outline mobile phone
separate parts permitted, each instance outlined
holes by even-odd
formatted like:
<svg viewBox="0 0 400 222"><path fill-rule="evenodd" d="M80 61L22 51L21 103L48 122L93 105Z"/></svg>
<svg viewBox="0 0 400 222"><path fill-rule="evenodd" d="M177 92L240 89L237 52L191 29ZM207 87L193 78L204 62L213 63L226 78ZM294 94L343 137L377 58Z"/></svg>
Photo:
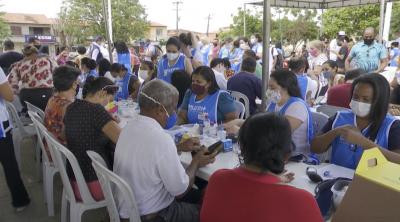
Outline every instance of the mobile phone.
<svg viewBox="0 0 400 222"><path fill-rule="evenodd" d="M223 145L222 141L219 141L215 143L208 147L208 152L206 153L211 154L216 152L217 154L223 151Z"/></svg>

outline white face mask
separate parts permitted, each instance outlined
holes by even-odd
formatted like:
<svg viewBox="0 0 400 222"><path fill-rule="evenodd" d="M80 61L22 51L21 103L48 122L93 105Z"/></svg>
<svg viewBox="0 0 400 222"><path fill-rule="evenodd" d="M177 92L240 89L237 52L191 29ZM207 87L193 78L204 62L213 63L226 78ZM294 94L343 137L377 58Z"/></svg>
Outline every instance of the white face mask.
<svg viewBox="0 0 400 222"><path fill-rule="evenodd" d="M167 53L167 57L169 61L171 61L177 59L179 55L179 53Z"/></svg>
<svg viewBox="0 0 400 222"><path fill-rule="evenodd" d="M148 76L148 70L140 70L139 69L138 74L141 79L146 80Z"/></svg>
<svg viewBox="0 0 400 222"><path fill-rule="evenodd" d="M250 40L251 44L255 44L256 43L256 39L255 38L251 38Z"/></svg>
<svg viewBox="0 0 400 222"><path fill-rule="evenodd" d="M363 117L365 117L369 115L371 107L371 104L367 103L360 102L353 100L351 100L350 105L350 107L354 114L356 114L356 116Z"/></svg>
<svg viewBox="0 0 400 222"><path fill-rule="evenodd" d="M266 95L267 93L267 98L273 103L278 103L281 99L281 95L279 91L275 90L268 89Z"/></svg>

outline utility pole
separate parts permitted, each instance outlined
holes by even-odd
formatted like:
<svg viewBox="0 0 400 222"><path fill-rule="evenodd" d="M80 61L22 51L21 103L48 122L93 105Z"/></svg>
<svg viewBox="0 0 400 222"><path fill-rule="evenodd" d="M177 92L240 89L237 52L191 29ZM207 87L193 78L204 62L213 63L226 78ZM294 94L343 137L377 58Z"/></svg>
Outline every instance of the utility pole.
<svg viewBox="0 0 400 222"><path fill-rule="evenodd" d="M208 38L209 34L209 25L210 21L212 18L213 17L209 14L207 18L207 28L206 35Z"/></svg>
<svg viewBox="0 0 400 222"><path fill-rule="evenodd" d="M175 9L176 11L176 29L177 35L179 30L179 26L178 24L180 19L179 16L179 5L184 3L181 1L176 1L172 3L177 6L176 7Z"/></svg>
<svg viewBox="0 0 400 222"><path fill-rule="evenodd" d="M242 36L246 37L246 12L247 14L246 7L246 3L244 3L243 17L243 21L244 25L243 23L244 28L243 32L244 30L244 35Z"/></svg>

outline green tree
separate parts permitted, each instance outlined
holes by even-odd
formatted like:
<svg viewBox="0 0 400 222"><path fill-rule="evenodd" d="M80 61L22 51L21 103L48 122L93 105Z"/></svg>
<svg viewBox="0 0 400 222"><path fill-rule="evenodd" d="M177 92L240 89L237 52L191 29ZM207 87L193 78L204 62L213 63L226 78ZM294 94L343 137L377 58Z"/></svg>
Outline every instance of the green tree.
<svg viewBox="0 0 400 222"><path fill-rule="evenodd" d="M262 12L257 11L253 13L249 10L244 11L240 6L237 13L238 14L232 15L232 23L230 26L230 30L222 32L219 33L219 38L223 39L227 37L232 37L243 36L244 34L244 13L246 16L246 37L248 37L252 34L257 33L262 33L262 27L263 23L262 18Z"/></svg>
<svg viewBox="0 0 400 222"><path fill-rule="evenodd" d="M374 27L378 31L379 24L380 12L380 8L379 4L372 4L363 6L330 9L326 10L323 14L324 28L324 32L327 36L334 37L338 31L343 30L349 35L357 36L361 36L365 28L370 27ZM391 37L396 32L400 30L400 23L399 19L400 13L400 3L394 3L393 5L391 25Z"/></svg>
<svg viewBox="0 0 400 222"><path fill-rule="evenodd" d="M3 17L5 13L4 12L0 12L0 39L4 39L10 36L11 32L10 34L10 29L9 25L6 24L3 18Z"/></svg>
<svg viewBox="0 0 400 222"><path fill-rule="evenodd" d="M60 23L58 29L63 31L66 38L69 38L68 44L82 43L90 37L97 35L105 35L104 15L102 5L102 1L98 0L64 0L59 17ZM113 39L129 42L131 40L144 37L148 29L149 24L146 20L145 8L140 4L138 0L119 0L117 1L112 1L112 17Z"/></svg>

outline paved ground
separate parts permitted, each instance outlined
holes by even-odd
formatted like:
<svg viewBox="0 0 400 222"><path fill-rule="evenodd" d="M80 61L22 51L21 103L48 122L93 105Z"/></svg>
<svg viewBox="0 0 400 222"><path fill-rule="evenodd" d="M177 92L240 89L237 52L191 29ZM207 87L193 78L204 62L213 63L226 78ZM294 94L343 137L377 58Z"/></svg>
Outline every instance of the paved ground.
<svg viewBox="0 0 400 222"><path fill-rule="evenodd" d="M11 197L5 181L4 174L0 163L0 222L56 222L60 221L61 203L62 184L60 176L57 174L54 180L54 189L55 215L54 217L47 217L47 207L44 202L43 197L43 189L42 182L38 180L37 174L35 168L35 162L32 141L28 140L24 140L22 150L21 148L22 156L22 165L21 169L23 180L27 189L31 199L31 203L23 212L17 213L14 210L11 204ZM102 209L89 211L83 214L82 222L97 222L102 221L105 217L105 208Z"/></svg>

